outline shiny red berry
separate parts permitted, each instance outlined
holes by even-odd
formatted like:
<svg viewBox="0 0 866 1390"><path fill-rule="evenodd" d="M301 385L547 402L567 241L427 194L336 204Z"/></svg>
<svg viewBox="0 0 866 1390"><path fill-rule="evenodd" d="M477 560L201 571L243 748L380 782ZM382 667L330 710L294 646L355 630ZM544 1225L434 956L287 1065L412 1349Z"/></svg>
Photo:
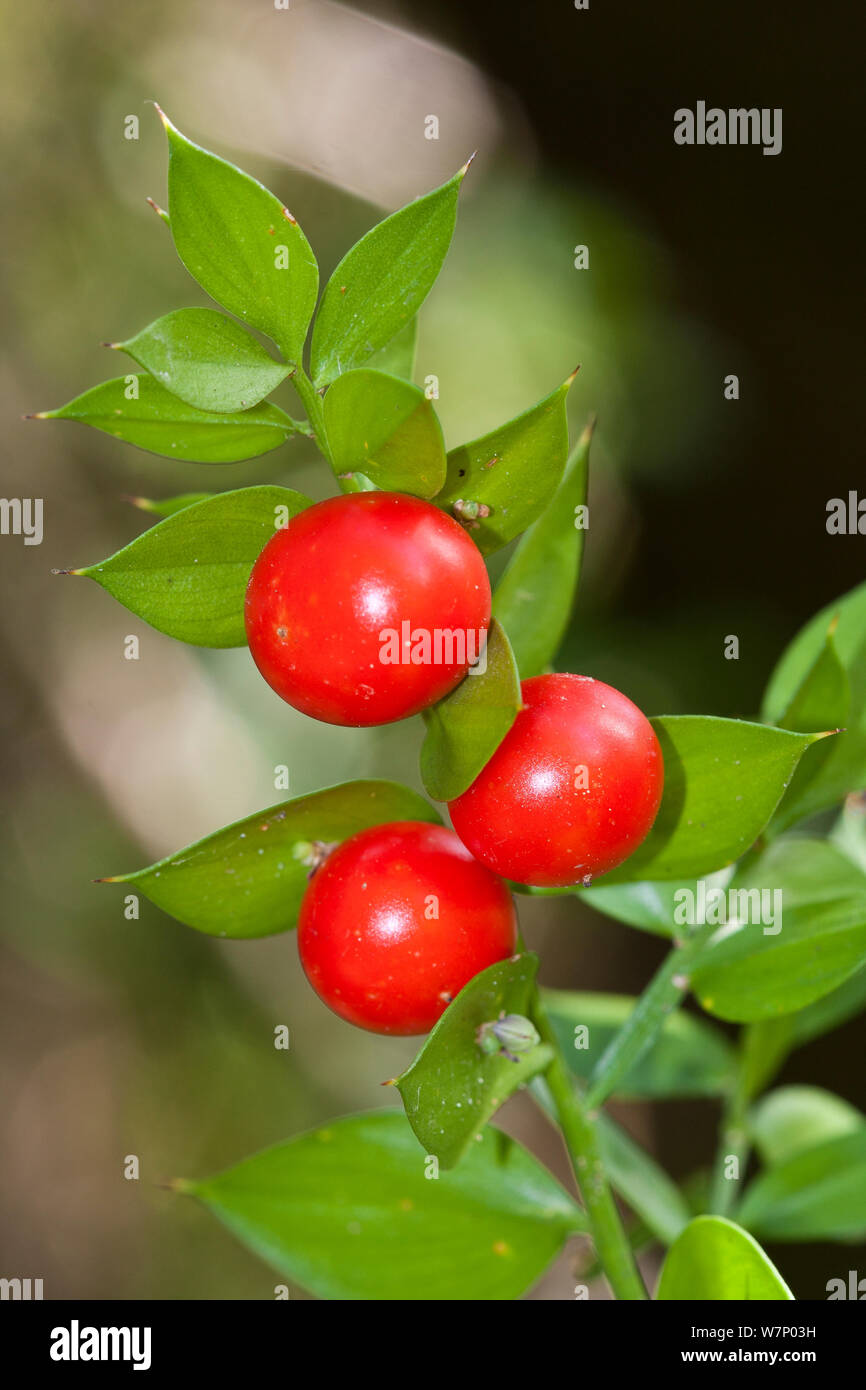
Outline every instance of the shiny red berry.
<svg viewBox="0 0 866 1390"><path fill-rule="evenodd" d="M536 886L565 886L593 878L614 869L640 845L651 829L661 801L664 773L661 749L652 725L624 694L593 678L569 674L535 676L522 683L523 708L497 751L471 786L449 806L454 829L474 856L503 877Z"/></svg>
<svg viewBox="0 0 866 1390"><path fill-rule="evenodd" d="M472 858L452 830L421 822L399 822L365 829L336 848L314 874L304 898L299 919L299 952L304 971L317 994L336 1014L358 1026L377 1033L410 1035L428 1032L450 1002L477 972L515 953L517 920L510 894L501 880Z"/></svg>
<svg viewBox="0 0 866 1390"><path fill-rule="evenodd" d="M246 593L245 618L250 651L266 682L293 707L330 724L369 726L404 719L442 698L458 684L483 648L490 619L491 597L489 579L479 550L457 521L428 502L401 494L374 492L334 497L304 510L269 540L254 566Z"/></svg>

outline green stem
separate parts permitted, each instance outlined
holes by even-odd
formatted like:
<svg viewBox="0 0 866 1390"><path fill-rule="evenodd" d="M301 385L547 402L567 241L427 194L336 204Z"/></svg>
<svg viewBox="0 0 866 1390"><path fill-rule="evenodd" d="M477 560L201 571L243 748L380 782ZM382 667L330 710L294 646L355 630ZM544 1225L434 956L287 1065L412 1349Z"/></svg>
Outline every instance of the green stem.
<svg viewBox="0 0 866 1390"><path fill-rule="evenodd" d="M793 1031L790 1015L751 1024L742 1029L736 1076L732 1089L724 1106L719 1141L714 1165L709 1204L710 1213L725 1216L732 1210L748 1160L751 1146L747 1123L748 1105L772 1079L782 1065L791 1047ZM728 1177L726 1170L732 1157L736 1160L735 1176Z"/></svg>
<svg viewBox="0 0 866 1390"><path fill-rule="evenodd" d="M718 1145L713 1170L709 1201L709 1213L726 1217L732 1210L739 1188L740 1178L748 1161L750 1145L746 1123L746 1113L747 1105L740 1072L724 1107ZM728 1165L734 1161L734 1175L728 1175Z"/></svg>
<svg viewBox="0 0 866 1390"><path fill-rule="evenodd" d="M321 453L330 462L324 423L324 415L322 398L300 364L293 374L291 379L297 393L305 407L314 439Z"/></svg>
<svg viewBox="0 0 866 1390"><path fill-rule="evenodd" d="M639 1272L604 1170L595 1127L570 1077L557 1040L537 992L532 1013L541 1038L552 1048L553 1056L544 1074L555 1108L576 1181L588 1214L591 1234L596 1252L615 1297L622 1300L638 1301L647 1297Z"/></svg>
<svg viewBox="0 0 866 1390"><path fill-rule="evenodd" d="M681 944L669 953L638 1000L631 1014L600 1058L594 1070L586 1100L587 1107L594 1110L604 1103L658 1035L668 1014L679 1005L690 985L690 972L696 957L717 927L713 924L701 926Z"/></svg>

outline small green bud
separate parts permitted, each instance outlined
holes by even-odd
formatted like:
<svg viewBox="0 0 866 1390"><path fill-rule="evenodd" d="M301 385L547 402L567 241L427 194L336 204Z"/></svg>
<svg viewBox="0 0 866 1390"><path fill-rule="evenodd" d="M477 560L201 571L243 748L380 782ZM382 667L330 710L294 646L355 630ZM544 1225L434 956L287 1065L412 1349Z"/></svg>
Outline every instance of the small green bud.
<svg viewBox="0 0 866 1390"><path fill-rule="evenodd" d="M477 1030L476 1041L481 1051L487 1055L502 1054L516 1062L520 1053L524 1054L532 1050L540 1040L538 1032L529 1019L517 1014L507 1014L503 1011L497 1020L484 1023Z"/></svg>

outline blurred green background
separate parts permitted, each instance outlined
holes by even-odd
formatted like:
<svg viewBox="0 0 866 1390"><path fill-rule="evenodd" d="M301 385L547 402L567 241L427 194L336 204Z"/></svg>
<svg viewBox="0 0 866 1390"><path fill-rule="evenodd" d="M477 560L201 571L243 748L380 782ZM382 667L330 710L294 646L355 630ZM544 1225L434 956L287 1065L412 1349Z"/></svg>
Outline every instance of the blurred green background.
<svg viewBox="0 0 866 1390"><path fill-rule="evenodd" d="M320 498L333 489L324 465L303 441L251 463L213 468L158 459L79 426L21 420L125 369L100 341L125 338L169 309L207 301L175 256L168 231L143 201L165 202L165 136L148 100L157 99L184 133L242 165L280 193L304 226L325 275L377 217L445 179L477 148L446 269L422 312L417 381L435 374L447 444L474 437L529 406L582 364L570 398L574 433L596 412L590 532L580 604L559 665L614 682L651 714L687 711L750 717L782 645L813 610L862 579L862 539L826 536L825 501L856 485L852 469L861 368L849 302L843 132L854 96L839 52L825 52L834 5L802 13L738 3L700 14L678 1L581 12L549 0L510 18L502 6L441 1L418 7L230 0L22 7L3 0L0 113L3 166L4 495L46 499L43 545L0 537L4 665L2 893L0 1273L44 1278L46 1297L271 1298L276 1278L200 1211L158 1185L173 1175L202 1175L329 1116L392 1102L379 1084L403 1068L417 1044L362 1035L330 1015L303 982L292 937L222 944L180 927L142 900L140 921L124 920L122 894L89 880L133 868L276 800L274 767L289 766L292 795L359 775L393 776L416 785L420 721L366 732L318 726L284 706L255 673L247 651L196 652L150 630L90 583L49 573L105 558L144 527L126 498L276 481ZM520 903L525 938L544 954L543 979L561 986L639 991L660 954L657 942L563 901ZM785 107L784 154L766 159L756 149L682 150L672 144L672 110L700 99ZM710 1103L618 1107L619 1118L679 1176L710 1160L716 1111ZM797 1054L784 1077L823 1084L864 1105L862 1019ZM799 1297L819 1297L857 1253L825 1246L773 1252ZM559 1147L526 1098L515 1099L502 1121L565 1176ZM570 1298L580 1250L570 1252L532 1296ZM275 1025L291 1028L290 1052L273 1050ZM724 400L723 378L739 374L740 401ZM140 661L124 660L123 638L140 636ZM739 635L740 661L723 660L724 638ZM140 1182L123 1179L128 1154L140 1157ZM575 246L589 246L590 270L574 269ZM440 139L424 138L428 115L439 116ZM125 139L128 115L140 118L139 139Z"/></svg>

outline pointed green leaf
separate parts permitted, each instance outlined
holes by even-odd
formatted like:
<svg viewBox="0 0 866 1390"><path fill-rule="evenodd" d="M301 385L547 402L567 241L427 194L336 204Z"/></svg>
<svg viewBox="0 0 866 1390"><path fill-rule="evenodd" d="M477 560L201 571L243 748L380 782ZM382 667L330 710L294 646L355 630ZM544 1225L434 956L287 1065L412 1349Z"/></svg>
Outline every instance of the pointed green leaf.
<svg viewBox="0 0 866 1390"><path fill-rule="evenodd" d="M551 502L522 538L494 594L493 611L507 632L523 679L542 673L554 659L567 627L577 587L586 530L584 511L587 493L589 454L592 431L592 425L584 431L567 464L564 477Z"/></svg>
<svg viewBox="0 0 866 1390"><path fill-rule="evenodd" d="M866 1009L866 964L837 988L791 1016L792 1024L793 1046L800 1046L834 1029Z"/></svg>
<svg viewBox="0 0 866 1390"><path fill-rule="evenodd" d="M360 369L345 373L334 382L324 397L324 417L330 457L336 474L341 475L359 471L378 488L430 498L438 492L444 482L446 463L441 428L431 403L418 387L380 371Z"/></svg>
<svg viewBox="0 0 866 1390"><path fill-rule="evenodd" d="M758 1244L745 1230L725 1218L714 1216L699 1216L690 1222L671 1247L663 1265L656 1298L661 1301L793 1301L793 1295L778 1271Z"/></svg>
<svg viewBox="0 0 866 1390"><path fill-rule="evenodd" d="M261 937L294 928L302 898L317 860L317 846L340 842L369 826L402 820L440 821L430 804L412 790L385 780L352 781L290 800L241 820L146 868L104 881L133 885L160 908L191 927L211 935L234 938Z"/></svg>
<svg viewBox="0 0 866 1390"><path fill-rule="evenodd" d="M126 607L165 635L196 645L221 648L246 645L244 596L254 562L276 529L287 524L290 518L311 505L310 499L287 488L260 486L225 492L178 510L105 561L73 572L93 579Z"/></svg>
<svg viewBox="0 0 866 1390"><path fill-rule="evenodd" d="M544 512L560 483L568 452L566 398L573 377L525 413L483 437L450 451L447 458L448 471L445 485L435 502L470 525L472 535L484 554L497 550L522 532Z"/></svg>
<svg viewBox="0 0 866 1390"><path fill-rule="evenodd" d="M866 684L866 582L824 607L809 620L787 647L772 672L765 692L762 709L762 718L775 723L782 719L827 646L828 634L832 626L832 645L838 660L849 675L853 694L863 697Z"/></svg>
<svg viewBox="0 0 866 1390"><path fill-rule="evenodd" d="M738 1221L764 1238L776 1241L847 1240L866 1240L866 1129L865 1125L855 1131L829 1140L800 1152L761 1174L749 1185L737 1213Z"/></svg>
<svg viewBox="0 0 866 1390"><path fill-rule="evenodd" d="M626 1098L706 1096L724 1093L734 1074L733 1052L723 1035L698 1017L679 1011L667 1014L655 1040L615 1088L615 1095ZM584 992L543 990L543 1000L570 1070L577 1076L588 1080L602 1056L633 1012L639 1001L631 996Z"/></svg>
<svg viewBox="0 0 866 1390"><path fill-rule="evenodd" d="M403 1099L407 1117L424 1151L437 1157L442 1168L451 1168L457 1163L502 1103L531 1077L546 1066L552 1055L550 1048L538 1042L529 1052L513 1055L516 1060L499 1053L488 1055L479 1047L478 1030L484 1023L496 1021L502 1013L528 1016L538 963L537 956L527 953L496 964L480 972L464 988L440 1018L411 1065L395 1082Z"/></svg>
<svg viewBox="0 0 866 1390"><path fill-rule="evenodd" d="M206 308L188 308L174 311L160 318L129 340L111 346L124 351L149 372L173 395L200 410L218 412L239 412L256 405L288 376L291 366L275 361L249 332L227 316Z"/></svg>
<svg viewBox="0 0 866 1390"><path fill-rule="evenodd" d="M179 400L149 375L132 375L103 382L56 410L41 413L36 418L74 420L91 426L122 440L159 455L193 462L228 463L259 456L282 445L298 428L288 415L273 404L261 403L249 410L233 413L214 413L201 411Z"/></svg>
<svg viewBox="0 0 866 1390"><path fill-rule="evenodd" d="M142 497L129 497L128 500L141 511L163 518L169 517L195 503L207 500L217 494L207 492L192 492L165 499L153 499Z"/></svg>
<svg viewBox="0 0 866 1390"><path fill-rule="evenodd" d="M468 166L464 167L444 185L404 207L372 228L342 259L325 288L314 325L311 350L311 369L316 386L324 386L345 371L362 365L401 332L416 313L439 274L454 231L459 188Z"/></svg>
<svg viewBox="0 0 866 1390"><path fill-rule="evenodd" d="M450 695L423 713L427 729L420 756L421 777L428 794L435 800L451 801L468 788L494 753L516 718L521 702L520 681L508 640L495 618L489 628L482 669L479 662Z"/></svg>
<svg viewBox="0 0 866 1390"><path fill-rule="evenodd" d="M381 372L390 374L411 382L414 377L417 347L418 329L418 320L416 316L384 346L367 359L367 366Z"/></svg>
<svg viewBox="0 0 866 1390"><path fill-rule="evenodd" d="M834 616L827 630L824 644L777 722L780 727L805 731L842 730L839 738L826 740L817 745L798 767L778 811L772 829L781 829L792 824L812 807L818 808L824 796L823 788L828 788L827 794L838 801L844 789L860 785L858 774L850 769L842 773L842 783L833 768L839 768L840 745L845 757L856 757L856 749L850 746L858 740L855 716L853 738L844 732L851 710L851 687L847 672L836 650L835 635L838 619ZM817 793L809 791L814 784ZM829 780L825 774L829 765Z"/></svg>
<svg viewBox="0 0 866 1390"><path fill-rule="evenodd" d="M692 978L694 993L706 1010L731 1022L752 1022L790 1013L833 991L866 964L866 874L825 841L794 839L777 841L750 866L740 871L731 881L723 920L699 956Z"/></svg>
<svg viewBox="0 0 866 1390"><path fill-rule="evenodd" d="M541 1274L573 1231L582 1229L581 1212L550 1174L522 1146L489 1129L458 1168L431 1180L431 1165L402 1114L377 1112L346 1118L260 1153L212 1179L175 1185L200 1200L247 1246L285 1276L326 1300L407 1301L516 1300Z"/></svg>
<svg viewBox="0 0 866 1390"><path fill-rule="evenodd" d="M810 753L796 774L775 819L774 828L780 830L842 801L847 793L866 787L866 582L825 607L809 621L784 652L770 678L764 698L762 717L770 722L787 722L793 702L800 700L813 723L801 727L812 728L822 706L831 717L822 725L826 729L841 727L845 731ZM850 697L843 713L846 685Z"/></svg>
<svg viewBox="0 0 866 1390"><path fill-rule="evenodd" d="M848 716L851 694L847 673L838 655L834 636L838 621L834 618L827 631L824 644L781 717L775 722L782 728L804 732L819 732L843 725Z"/></svg>
<svg viewBox="0 0 866 1390"><path fill-rule="evenodd" d="M702 877L735 861L754 843L773 813L804 751L822 735L793 733L742 721L700 716L670 716L651 720L662 746L665 773L664 794L656 821L647 839L621 867L604 876L604 884L636 880Z"/></svg>
<svg viewBox="0 0 866 1390"><path fill-rule="evenodd" d="M169 223L178 255L192 276L218 304L276 341L287 360L299 364L318 289L318 266L307 239L290 211L264 186L229 163L189 141L161 114L169 140Z"/></svg>
<svg viewBox="0 0 866 1390"><path fill-rule="evenodd" d="M866 1126L866 1116L841 1098L821 1088L812 1086L785 1086L770 1092L753 1107L747 1118L748 1130L764 1164L770 1167L777 1166L798 1154L825 1142L857 1131Z"/></svg>

